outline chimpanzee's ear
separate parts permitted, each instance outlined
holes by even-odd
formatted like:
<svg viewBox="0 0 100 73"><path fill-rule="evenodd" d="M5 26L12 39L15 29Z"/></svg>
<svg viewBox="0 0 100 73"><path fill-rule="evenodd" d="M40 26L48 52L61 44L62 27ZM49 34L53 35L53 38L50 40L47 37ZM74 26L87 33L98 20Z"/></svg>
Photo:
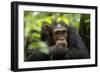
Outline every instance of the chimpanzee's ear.
<svg viewBox="0 0 100 73"><path fill-rule="evenodd" d="M42 29L45 29L49 28L49 23L48 23L44 21L43 23L42 21Z"/></svg>
<svg viewBox="0 0 100 73"><path fill-rule="evenodd" d="M65 27L68 28L68 24L65 24Z"/></svg>

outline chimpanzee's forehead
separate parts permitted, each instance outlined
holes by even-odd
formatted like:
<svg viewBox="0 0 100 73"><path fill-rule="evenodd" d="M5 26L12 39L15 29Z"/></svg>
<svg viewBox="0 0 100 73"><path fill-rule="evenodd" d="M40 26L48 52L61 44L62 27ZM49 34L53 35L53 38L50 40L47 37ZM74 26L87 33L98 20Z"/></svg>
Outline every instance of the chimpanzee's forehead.
<svg viewBox="0 0 100 73"><path fill-rule="evenodd" d="M58 24L53 28L58 29L64 28L66 27L60 24Z"/></svg>
<svg viewBox="0 0 100 73"><path fill-rule="evenodd" d="M53 28L53 32L57 31L61 31L65 30L66 31L67 30L66 27L61 25L62 24L58 24Z"/></svg>
<svg viewBox="0 0 100 73"><path fill-rule="evenodd" d="M60 24L59 24L55 27L57 28L64 27Z"/></svg>

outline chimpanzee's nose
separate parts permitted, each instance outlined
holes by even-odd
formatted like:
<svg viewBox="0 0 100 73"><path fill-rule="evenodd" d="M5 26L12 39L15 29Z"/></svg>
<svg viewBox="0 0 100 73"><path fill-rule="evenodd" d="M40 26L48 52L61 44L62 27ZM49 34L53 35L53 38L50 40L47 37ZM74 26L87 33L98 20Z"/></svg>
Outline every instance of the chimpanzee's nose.
<svg viewBox="0 0 100 73"><path fill-rule="evenodd" d="M62 37L60 38L58 39L62 41L65 39Z"/></svg>

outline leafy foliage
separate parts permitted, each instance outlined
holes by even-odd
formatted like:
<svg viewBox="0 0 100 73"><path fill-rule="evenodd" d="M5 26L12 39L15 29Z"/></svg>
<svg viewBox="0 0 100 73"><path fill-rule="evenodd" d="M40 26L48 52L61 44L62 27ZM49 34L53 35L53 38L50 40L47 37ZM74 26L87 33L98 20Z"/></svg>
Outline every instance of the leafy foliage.
<svg viewBox="0 0 100 73"><path fill-rule="evenodd" d="M80 21L81 19L80 24L79 28L80 26L79 31L80 35L82 38L82 39L87 47L89 52L90 52L90 15L88 14L82 14L81 17Z"/></svg>
<svg viewBox="0 0 100 73"><path fill-rule="evenodd" d="M84 25L83 22L87 22L91 19L89 18L88 17L85 21L85 18L89 16L89 13L88 16L84 17L83 17L84 15L83 14L75 13L65 13L51 12L38 12L28 11L24 11L24 30L25 44L25 48L26 46L25 51L25 56L26 54L28 49L38 49L43 52L46 53L48 53L47 48L48 50L48 47L46 43L40 40L41 34L40 36L41 30L42 22L45 21L50 25L51 25L53 19L54 21L54 19L58 22L63 21L68 25L72 24L73 25L74 25L79 31L83 31L78 29L82 28L81 27L83 26L79 26L81 25L79 24ZM31 43L27 46L29 47L26 47L27 41L26 42L27 38L30 38L31 39ZM90 26L90 23L85 24L89 26ZM87 27L87 26L83 28L83 29ZM81 18L81 23L80 21Z"/></svg>

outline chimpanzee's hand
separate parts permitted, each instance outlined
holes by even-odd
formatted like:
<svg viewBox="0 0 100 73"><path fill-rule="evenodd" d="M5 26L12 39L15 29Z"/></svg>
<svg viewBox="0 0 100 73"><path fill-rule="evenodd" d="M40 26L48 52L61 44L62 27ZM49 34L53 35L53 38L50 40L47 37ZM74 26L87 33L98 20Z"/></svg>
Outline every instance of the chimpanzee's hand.
<svg viewBox="0 0 100 73"><path fill-rule="evenodd" d="M64 38L63 40L57 40L56 42L56 46L59 46L63 48L67 48L68 47L67 42Z"/></svg>
<svg viewBox="0 0 100 73"><path fill-rule="evenodd" d="M50 56L51 55L53 59L57 59L63 57L64 57L65 53L66 54L68 50L68 48L63 48L63 47L59 45L55 45L49 48L50 52Z"/></svg>

